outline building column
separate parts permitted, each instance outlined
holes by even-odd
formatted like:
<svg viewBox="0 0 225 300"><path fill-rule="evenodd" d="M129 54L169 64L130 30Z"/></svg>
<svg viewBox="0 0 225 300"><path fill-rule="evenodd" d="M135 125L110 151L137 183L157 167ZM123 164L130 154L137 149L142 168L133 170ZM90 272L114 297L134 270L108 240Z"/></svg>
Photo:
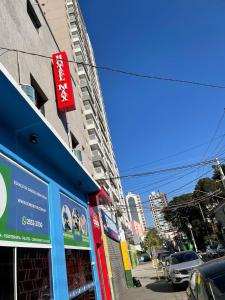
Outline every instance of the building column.
<svg viewBox="0 0 225 300"><path fill-rule="evenodd" d="M68 288L67 276L65 254L64 245L63 230L61 220L60 197L59 187L56 183L52 182L49 185L49 200L50 222L50 232L52 248L51 251L52 280L53 289L54 293L54 300L60 300L65 299L63 300L69 299Z"/></svg>

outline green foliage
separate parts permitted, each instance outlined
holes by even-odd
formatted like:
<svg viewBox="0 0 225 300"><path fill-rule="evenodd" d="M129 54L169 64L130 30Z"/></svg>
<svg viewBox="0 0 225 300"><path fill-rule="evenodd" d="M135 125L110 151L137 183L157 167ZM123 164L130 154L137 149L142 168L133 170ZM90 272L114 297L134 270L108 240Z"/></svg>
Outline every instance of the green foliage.
<svg viewBox="0 0 225 300"><path fill-rule="evenodd" d="M187 226L188 222L192 224L194 234L196 238L198 246L201 248L205 247L209 240L209 236L213 230L204 222L203 217L198 203L194 206L186 206L188 202L199 199L204 198L209 192L213 193L216 191L222 191L219 196L225 197L225 192L222 184L220 180L220 175L217 169L214 169L214 173L212 178L203 178L198 181L193 192L193 193L184 194L174 197L172 201L169 204L169 206L178 205L184 205L184 207L172 208L169 210L164 208L164 215L166 220L170 222L176 228L181 232L185 233L190 240L190 231ZM215 201L221 201L219 197L213 196L208 199L201 202L201 208L204 215L206 216L210 208L212 208ZM222 165L222 170L223 168L225 174L225 165Z"/></svg>
<svg viewBox="0 0 225 300"><path fill-rule="evenodd" d="M162 241L159 236L156 229L154 228L150 228L144 240L144 244L146 251L150 253L154 247L156 248L160 248L162 244Z"/></svg>

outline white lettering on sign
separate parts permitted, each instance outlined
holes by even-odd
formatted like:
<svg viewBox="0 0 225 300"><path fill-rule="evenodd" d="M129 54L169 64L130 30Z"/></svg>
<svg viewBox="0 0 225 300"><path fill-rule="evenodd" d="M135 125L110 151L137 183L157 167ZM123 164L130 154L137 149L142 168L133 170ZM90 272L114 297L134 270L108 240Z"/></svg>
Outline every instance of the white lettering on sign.
<svg viewBox="0 0 225 300"><path fill-rule="evenodd" d="M63 69L64 65L64 63L62 59L62 55L57 55L56 58L56 65L57 65L59 81L61 82L65 81L65 74ZM68 88L67 83L63 83L65 84L60 84L59 83L58 88L61 93L60 94L63 103L68 101L68 95L67 90Z"/></svg>
<svg viewBox="0 0 225 300"><path fill-rule="evenodd" d="M63 84L58 85L58 87L61 92L61 96L62 102L64 102L68 101L68 97L67 99L68 95L66 91L67 89L67 83L65 83L62 85Z"/></svg>
<svg viewBox="0 0 225 300"><path fill-rule="evenodd" d="M57 55L56 58L56 62L58 70L59 79L60 81L64 81L65 80L63 67L64 65L64 63L62 59L62 55Z"/></svg>

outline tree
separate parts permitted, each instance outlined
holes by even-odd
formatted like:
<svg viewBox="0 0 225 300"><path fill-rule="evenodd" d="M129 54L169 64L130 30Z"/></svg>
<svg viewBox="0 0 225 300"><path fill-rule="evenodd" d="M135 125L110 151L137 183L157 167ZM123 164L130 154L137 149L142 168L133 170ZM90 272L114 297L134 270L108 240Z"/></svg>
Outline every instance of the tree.
<svg viewBox="0 0 225 300"><path fill-rule="evenodd" d="M204 249L207 243L209 242L211 233L212 233L212 228L206 221L209 212L215 205L220 199L221 193L218 198L217 196L213 196L209 197L209 194L221 190L221 182L216 181L214 178L219 178L218 170L215 170L214 173L213 178L203 178L198 181L193 192L193 193L184 194L173 198L173 199L169 204L168 209L164 210L165 219L170 222L171 222L173 226L177 228L179 232L185 233L190 240L191 238L189 229L186 224L191 223L195 237L197 241L197 244L200 249ZM172 208L173 205L183 205L183 207ZM188 206L188 204L191 200L192 206ZM192 202L196 200L196 204Z"/></svg>
<svg viewBox="0 0 225 300"><path fill-rule="evenodd" d="M151 254L154 247L155 248L160 248L162 244L162 241L159 236L156 229L155 228L151 228L146 235L145 239L144 240L144 245L147 252Z"/></svg>
<svg viewBox="0 0 225 300"><path fill-rule="evenodd" d="M190 230L188 227L189 222L192 226L195 237L197 241L197 244L200 249L204 249L205 245L205 237L207 237L207 230L203 221L203 216L202 218L201 212L198 206L199 205L189 206L188 207L188 203L193 201L193 193L184 194L173 198L168 207L164 209L164 213L165 219L171 223L177 229L179 233L184 233L187 237L190 242L192 240ZM181 205L181 207L172 207L175 205Z"/></svg>

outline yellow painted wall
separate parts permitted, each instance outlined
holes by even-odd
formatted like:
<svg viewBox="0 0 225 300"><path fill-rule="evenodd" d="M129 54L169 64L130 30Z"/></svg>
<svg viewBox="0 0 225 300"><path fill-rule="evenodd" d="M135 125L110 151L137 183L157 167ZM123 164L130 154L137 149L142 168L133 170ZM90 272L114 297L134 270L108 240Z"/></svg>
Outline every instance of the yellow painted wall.
<svg viewBox="0 0 225 300"><path fill-rule="evenodd" d="M103 232L103 241L105 253L107 263L108 275L111 280L112 278L112 270L109 256L108 245L107 239L105 234Z"/></svg>
<svg viewBox="0 0 225 300"><path fill-rule="evenodd" d="M122 241L121 244L121 249L123 258L124 268L126 271L131 270L131 265L130 258L128 250L127 242L126 241Z"/></svg>

